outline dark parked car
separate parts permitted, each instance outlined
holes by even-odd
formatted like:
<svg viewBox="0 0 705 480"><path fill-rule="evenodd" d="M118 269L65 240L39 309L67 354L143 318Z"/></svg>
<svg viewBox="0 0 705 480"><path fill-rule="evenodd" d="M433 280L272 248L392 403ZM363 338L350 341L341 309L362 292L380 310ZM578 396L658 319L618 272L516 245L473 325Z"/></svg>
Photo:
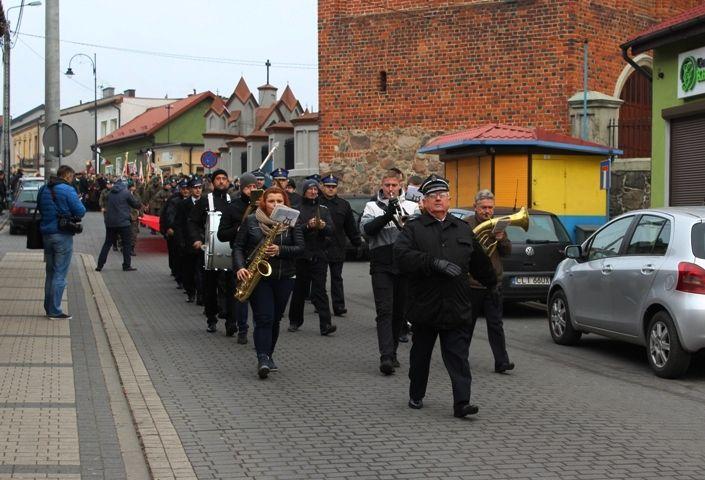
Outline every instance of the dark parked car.
<svg viewBox="0 0 705 480"><path fill-rule="evenodd" d="M569 235L557 216L549 212L537 210L529 210L529 228L526 232L518 226L507 226L507 234L512 243L512 251L510 255L502 259L504 268L503 291L504 300L509 302L534 301L546 302L549 287L558 264L564 259L564 248L571 243ZM462 219L474 214L474 210L470 208L451 208L450 213ZM495 218L516 212L508 207L495 207Z"/></svg>
<svg viewBox="0 0 705 480"><path fill-rule="evenodd" d="M25 230L32 218L34 211L37 207L37 202L38 188L23 187L19 192L16 199L12 204L9 213L10 234L18 234L21 230Z"/></svg>

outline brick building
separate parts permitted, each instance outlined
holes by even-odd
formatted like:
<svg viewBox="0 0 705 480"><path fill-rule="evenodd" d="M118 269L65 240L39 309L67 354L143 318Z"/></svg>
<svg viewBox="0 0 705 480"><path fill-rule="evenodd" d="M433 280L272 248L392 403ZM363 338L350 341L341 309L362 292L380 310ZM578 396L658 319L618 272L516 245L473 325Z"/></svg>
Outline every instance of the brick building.
<svg viewBox="0 0 705 480"><path fill-rule="evenodd" d="M332 171L342 176L347 191L372 191L382 170L394 166L423 175L443 169L435 156L416 155L417 149L435 135L488 123L499 123L541 128L565 134L579 135L582 116L584 41L589 43L589 84L588 139L622 148L627 155L626 132L619 143L615 129L609 127L623 113L634 124L650 123L650 84L644 84L622 58L619 46L629 36L701 2L690 0L319 0L319 62L320 146L321 172ZM650 69L651 57L647 54L635 59L638 64ZM636 135L632 141L637 146L646 142ZM634 150L629 156L644 157L648 155Z"/></svg>

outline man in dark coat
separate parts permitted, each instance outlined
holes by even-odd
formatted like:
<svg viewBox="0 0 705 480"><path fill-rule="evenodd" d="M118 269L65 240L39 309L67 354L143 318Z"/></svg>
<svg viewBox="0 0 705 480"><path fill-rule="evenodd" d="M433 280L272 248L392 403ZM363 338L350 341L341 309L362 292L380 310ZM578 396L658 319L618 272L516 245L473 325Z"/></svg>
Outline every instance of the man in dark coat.
<svg viewBox="0 0 705 480"><path fill-rule="evenodd" d="M201 251L204 244L207 240L205 230L209 212L213 211L222 212L226 210L231 200L228 191L230 185L229 178L225 170L218 169L211 173L211 180L213 191L201 197L196 203L190 214L188 225L189 229L190 242L195 250ZM225 293L219 287L219 278L223 275L233 275L233 271L205 270L203 262L199 262L204 282L204 296L205 314L207 318L207 331L211 333L215 332L219 314L218 301L219 293L225 300ZM234 317L232 313L232 305L230 294L225 306L226 330L232 330L235 326Z"/></svg>
<svg viewBox="0 0 705 480"><path fill-rule="evenodd" d="M289 187L288 170L284 168L278 168L272 171L271 175L274 181L274 184L283 190L286 191L288 196L290 205L292 208L299 209L301 202L302 198L299 194L295 192L295 187L292 191L287 188Z"/></svg>
<svg viewBox="0 0 705 480"><path fill-rule="evenodd" d="M230 242L232 248L238 231L246 216L255 211L257 206L251 205L250 192L257 187L257 179L251 173L244 173L239 180L240 184L239 195L233 199L223 212L217 233L219 241ZM242 303L233 298L237 281L233 278L229 278L230 282L227 286L228 295L233 299L233 312L235 321L234 325L226 326L226 336L231 336L238 332L237 344L247 344L248 320L247 302Z"/></svg>
<svg viewBox="0 0 705 480"><path fill-rule="evenodd" d="M119 234L123 247L123 262L122 267L124 271L133 271L137 269L131 266L131 251L133 242L131 228L131 209L137 209L141 207L140 202L134 198L132 194L128 189L126 183L121 179L115 183L107 196L107 205L104 218L106 227L106 237L100 253L98 259L97 271L101 271L106 261L111 246L115 243Z"/></svg>
<svg viewBox="0 0 705 480"><path fill-rule="evenodd" d="M176 222L176 212L178 204L192 194L187 180L182 180L179 184L176 192L169 200L160 213L160 233L166 238L168 253L168 261L171 272L175 279L178 289L183 288L182 279L181 264L178 262L179 254L175 238Z"/></svg>
<svg viewBox="0 0 705 480"><path fill-rule="evenodd" d="M331 174L322 178L322 193L321 204L326 206L330 212L334 225L334 234L331 242L327 250L327 259L331 277L331 296L334 316L343 316L347 311L345 304L344 290L342 274L345 259L346 241L346 236L356 248L360 248L362 244L361 236L353 215L350 203L337 195L339 179Z"/></svg>
<svg viewBox="0 0 705 480"><path fill-rule="evenodd" d="M198 200L200 199L202 190L202 180L195 178L189 182L191 196L179 202L176 207L174 226L174 237L179 253L181 267L183 288L187 296L187 303L193 303L195 299L197 284L196 274L200 251L195 249L190 241L190 237L188 224L191 211Z"/></svg>
<svg viewBox="0 0 705 480"><path fill-rule="evenodd" d="M319 315L320 329L321 335L326 336L336 331L337 327L332 324L328 297L326 291L326 279L327 269L326 250L334 231L334 225L328 209L319 203L318 181L313 180L307 180L303 182L304 195L300 208L298 223L304 231L305 248L304 257L296 260L296 279L289 309L289 331L294 332L300 328L304 320L304 305L309 284L311 288L311 300Z"/></svg>
<svg viewBox="0 0 705 480"><path fill-rule="evenodd" d="M416 409L422 408L427 385L431 358L436 339L440 337L441 352L451 380L454 400L454 416L461 418L478 412L478 407L470 403L471 372L468 359L472 328L472 310L468 273L492 291L496 293L496 277L489 259L466 223L449 214L450 202L449 186L446 179L432 175L422 183L421 192L424 196L424 213L419 217L408 222L397 238L394 245L394 256L399 270L409 276L407 317L412 325L413 332L409 374L410 380L409 397L409 407Z"/></svg>

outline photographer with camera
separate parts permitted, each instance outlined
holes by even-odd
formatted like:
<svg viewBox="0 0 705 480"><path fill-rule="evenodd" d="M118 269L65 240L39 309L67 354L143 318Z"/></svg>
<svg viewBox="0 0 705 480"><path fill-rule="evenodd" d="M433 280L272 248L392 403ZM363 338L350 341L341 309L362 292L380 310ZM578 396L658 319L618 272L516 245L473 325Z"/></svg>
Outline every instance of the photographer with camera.
<svg viewBox="0 0 705 480"><path fill-rule="evenodd" d="M57 177L52 177L47 185L42 187L38 193L37 205L41 216L40 228L44 247L44 257L46 264L44 307L47 316L52 319L70 319L73 317L61 311L61 301L66 284L66 277L71 262L73 246L73 236L83 230L80 221L85 214L86 210L72 184L75 174L74 170L65 164L58 168Z"/></svg>
<svg viewBox="0 0 705 480"><path fill-rule="evenodd" d="M120 236L122 243L123 262L122 267L123 271L133 271L137 269L131 266L131 252L133 244L132 234L131 227L131 209L139 209L141 205L128 189L126 183L120 178L113 186L107 197L107 206L105 214L106 238L98 258L98 263L96 271L101 271L106 261L111 245L113 245L117 239L118 235Z"/></svg>

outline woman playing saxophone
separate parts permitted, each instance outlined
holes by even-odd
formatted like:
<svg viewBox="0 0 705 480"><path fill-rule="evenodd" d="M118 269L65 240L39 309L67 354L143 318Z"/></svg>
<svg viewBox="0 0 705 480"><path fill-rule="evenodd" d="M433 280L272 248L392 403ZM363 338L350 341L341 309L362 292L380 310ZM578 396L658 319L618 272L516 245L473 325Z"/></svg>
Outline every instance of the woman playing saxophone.
<svg viewBox="0 0 705 480"><path fill-rule="evenodd" d="M237 233L233 249L236 275L239 282L244 282L250 278L251 274L246 261L259 247L263 239L267 237L273 228L281 228L281 233L277 233L273 240L265 249L266 260L271 266L271 275L263 276L254 288L249 299L253 314L254 332L253 336L258 360L257 370L260 378L265 379L270 372L278 369L272 357L279 334L279 326L293 288L295 269L295 259L304 253L304 238L300 227L284 227L269 218L277 205L290 205L286 192L278 187L270 187L264 192L254 213L248 216Z"/></svg>

